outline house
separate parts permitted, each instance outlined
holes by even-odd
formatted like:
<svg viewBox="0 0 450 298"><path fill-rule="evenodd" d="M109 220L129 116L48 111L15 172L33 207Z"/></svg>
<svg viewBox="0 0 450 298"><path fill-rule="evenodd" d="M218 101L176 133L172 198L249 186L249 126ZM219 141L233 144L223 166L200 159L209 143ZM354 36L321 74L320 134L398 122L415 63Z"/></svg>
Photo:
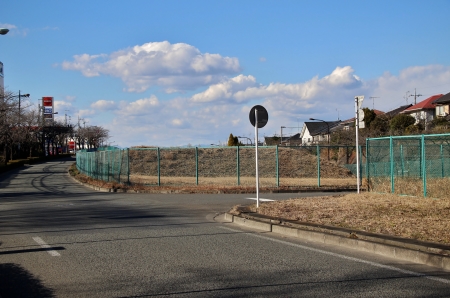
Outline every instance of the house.
<svg viewBox="0 0 450 298"><path fill-rule="evenodd" d="M298 146L302 144L302 142L300 136L300 133L290 136L286 137L285 135L281 140L280 137L274 136L276 137L264 137L264 146L280 145L281 146Z"/></svg>
<svg viewBox="0 0 450 298"><path fill-rule="evenodd" d="M299 146L302 144L302 140L299 133L296 134L286 138L283 137L282 144L284 146Z"/></svg>
<svg viewBox="0 0 450 298"><path fill-rule="evenodd" d="M408 105L404 105L392 110L387 112L382 115L385 117L389 120L391 119L403 111L412 106L414 106L411 104L406 104Z"/></svg>
<svg viewBox="0 0 450 298"><path fill-rule="evenodd" d="M336 127L337 128L332 129L332 131L335 130L350 130L350 128L354 128L355 126L355 117L351 118L346 120L340 121ZM374 109L374 112L377 117L380 116L384 116L386 113L382 111ZM363 126L364 125L360 124L360 128L363 128ZM360 120L360 123L364 121L362 120Z"/></svg>
<svg viewBox="0 0 450 298"><path fill-rule="evenodd" d="M300 135L301 140L303 145L309 145L316 144L319 142L329 142L330 138L331 131L339 125L341 121L327 121L329 122L323 121L325 122L305 122Z"/></svg>
<svg viewBox="0 0 450 298"><path fill-rule="evenodd" d="M443 94L439 94L430 97L404 110L400 113L404 114L408 114L414 117L416 120L415 124L422 122L425 126L434 119L436 111L436 104L433 102L443 96Z"/></svg>
<svg viewBox="0 0 450 298"><path fill-rule="evenodd" d="M438 117L446 117L448 121L450 117L450 93L447 93L447 94L440 97L432 103L436 105L435 110L435 115Z"/></svg>

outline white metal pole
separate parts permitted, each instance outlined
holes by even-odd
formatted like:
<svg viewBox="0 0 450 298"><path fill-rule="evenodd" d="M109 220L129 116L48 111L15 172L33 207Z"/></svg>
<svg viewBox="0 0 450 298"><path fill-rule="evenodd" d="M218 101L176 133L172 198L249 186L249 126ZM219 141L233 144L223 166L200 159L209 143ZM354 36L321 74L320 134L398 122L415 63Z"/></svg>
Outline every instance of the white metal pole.
<svg viewBox="0 0 450 298"><path fill-rule="evenodd" d="M356 163L357 183L357 193L360 193L360 180L359 175L360 177L359 168L360 170L359 165L359 97L355 97L355 117L356 121L355 125L356 131Z"/></svg>
<svg viewBox="0 0 450 298"><path fill-rule="evenodd" d="M258 112L256 108L255 110L255 144L256 158L255 156L256 162L256 194L257 208L259 208L259 181L258 162Z"/></svg>

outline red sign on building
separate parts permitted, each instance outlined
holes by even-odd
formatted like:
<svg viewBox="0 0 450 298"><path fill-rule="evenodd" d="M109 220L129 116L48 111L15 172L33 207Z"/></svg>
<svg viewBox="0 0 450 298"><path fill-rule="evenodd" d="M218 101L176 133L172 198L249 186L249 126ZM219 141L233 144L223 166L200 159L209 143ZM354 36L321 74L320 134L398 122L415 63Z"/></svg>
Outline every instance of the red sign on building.
<svg viewBox="0 0 450 298"><path fill-rule="evenodd" d="M44 97L42 98L43 104L43 106L46 107L52 107L53 105L53 97Z"/></svg>

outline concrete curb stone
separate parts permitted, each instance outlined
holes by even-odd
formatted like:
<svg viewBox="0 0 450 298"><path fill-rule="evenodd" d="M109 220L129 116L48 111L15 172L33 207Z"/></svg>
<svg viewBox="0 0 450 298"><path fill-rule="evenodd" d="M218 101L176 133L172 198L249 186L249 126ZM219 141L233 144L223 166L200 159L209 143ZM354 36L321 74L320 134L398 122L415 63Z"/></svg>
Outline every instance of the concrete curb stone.
<svg viewBox="0 0 450 298"><path fill-rule="evenodd" d="M243 213L236 215L225 213L224 218L228 221L247 227L291 237L300 238L305 240L355 249L362 251L394 258L435 267L447 270L450 270L450 246L437 243L427 242L385 235L334 227L320 225L316 225L309 223L296 223L281 219L276 219L256 214Z"/></svg>

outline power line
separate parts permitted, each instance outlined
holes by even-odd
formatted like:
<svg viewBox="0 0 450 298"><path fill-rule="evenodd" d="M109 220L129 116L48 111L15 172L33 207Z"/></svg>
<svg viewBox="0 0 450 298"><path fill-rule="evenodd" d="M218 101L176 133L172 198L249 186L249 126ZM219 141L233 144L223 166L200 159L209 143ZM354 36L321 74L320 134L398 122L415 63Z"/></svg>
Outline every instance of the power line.
<svg viewBox="0 0 450 298"><path fill-rule="evenodd" d="M374 99L376 98L380 98L378 97L369 97L369 99L372 99L373 103L373 111L374 109Z"/></svg>
<svg viewBox="0 0 450 298"><path fill-rule="evenodd" d="M408 96L414 96L414 106L416 103L416 98L422 96L422 94L417 94L416 92L416 88L413 90L415 90L414 95L412 94Z"/></svg>

